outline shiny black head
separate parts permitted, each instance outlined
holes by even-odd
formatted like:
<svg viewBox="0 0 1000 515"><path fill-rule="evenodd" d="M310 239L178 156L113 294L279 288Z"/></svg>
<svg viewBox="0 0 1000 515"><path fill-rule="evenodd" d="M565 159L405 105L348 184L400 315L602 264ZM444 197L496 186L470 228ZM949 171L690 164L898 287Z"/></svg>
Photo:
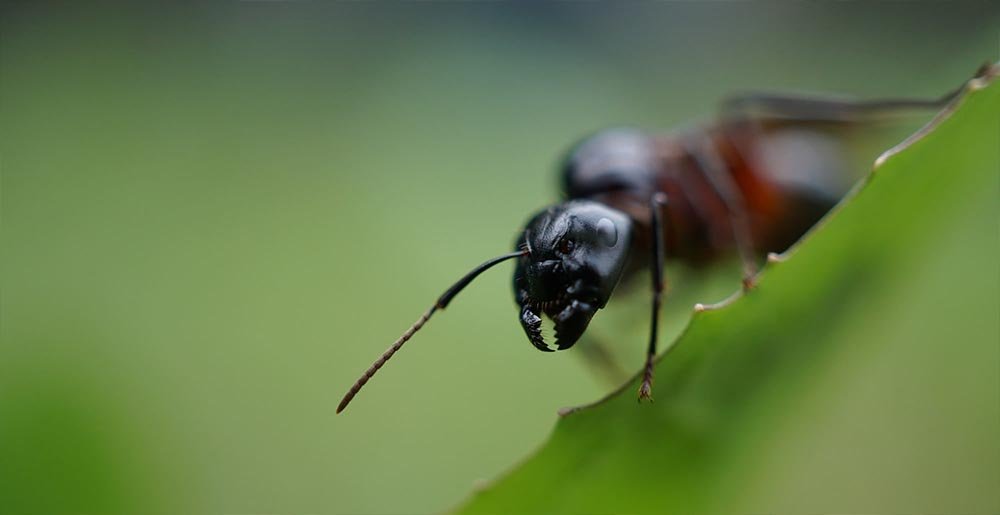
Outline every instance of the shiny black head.
<svg viewBox="0 0 1000 515"><path fill-rule="evenodd" d="M519 248L527 250L527 254L519 258L513 280L515 299L520 309L520 321L531 343L541 351L551 351L541 335L541 315L547 315L555 324L557 349L570 348L583 333L596 311L604 307L621 277L628 255L632 234L632 223L625 214L594 201L574 200L548 208L532 217L518 241Z"/></svg>

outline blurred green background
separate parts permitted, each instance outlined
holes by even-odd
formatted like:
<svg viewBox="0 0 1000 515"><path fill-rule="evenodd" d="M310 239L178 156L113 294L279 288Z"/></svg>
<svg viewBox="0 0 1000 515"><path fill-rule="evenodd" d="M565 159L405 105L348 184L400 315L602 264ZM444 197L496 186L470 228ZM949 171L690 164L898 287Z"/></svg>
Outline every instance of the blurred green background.
<svg viewBox="0 0 1000 515"><path fill-rule="evenodd" d="M992 4L779 4L775 3L518 5L244 2L208 7L95 7L15 4L0 9L0 164L2 283L0 306L0 511L11 513L305 513L407 513L439 511L457 505L476 484L512 467L547 437L560 407L594 400L608 390L573 353L538 354L525 340L517 324L508 284L510 267L485 275L402 352L343 415L334 416L334 406L355 377L454 279L486 257L505 251L530 212L556 199L555 165L560 154L579 136L613 123L668 128L706 118L725 94L744 89L831 91L864 96L936 96L959 85L983 61L996 59L999 13ZM694 300L712 302L733 289L732 269L706 278L675 272L667 325L675 335ZM646 321L642 300L624 299L595 322L594 333L609 336ZM642 339L620 345L623 363L641 363Z"/></svg>

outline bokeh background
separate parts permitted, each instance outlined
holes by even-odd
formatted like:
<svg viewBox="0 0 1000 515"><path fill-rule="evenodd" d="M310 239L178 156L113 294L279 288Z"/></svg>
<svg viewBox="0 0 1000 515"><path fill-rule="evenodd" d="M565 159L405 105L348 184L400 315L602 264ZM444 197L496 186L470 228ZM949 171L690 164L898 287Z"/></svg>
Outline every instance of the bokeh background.
<svg viewBox="0 0 1000 515"><path fill-rule="evenodd" d="M746 89L829 91L864 96L936 96L960 84L981 62L996 59L1000 13L988 2L949 4L664 3L660 4L400 4L243 2L199 7L5 5L0 12L0 193L2 277L0 307L0 511L8 513L423 513L455 507L474 487L516 464L547 437L559 407L593 401L609 389L572 353L538 354L523 338L509 292L510 266L485 275L415 339L342 415L334 416L336 402L356 377L451 281L487 257L506 251L528 214L557 198L555 165L575 138L615 123L667 128L705 121L725 94ZM592 330L618 347L622 364L641 364L646 307L640 298L622 296ZM676 334L694 301L716 301L734 289L732 267L702 277L674 268L666 325Z"/></svg>

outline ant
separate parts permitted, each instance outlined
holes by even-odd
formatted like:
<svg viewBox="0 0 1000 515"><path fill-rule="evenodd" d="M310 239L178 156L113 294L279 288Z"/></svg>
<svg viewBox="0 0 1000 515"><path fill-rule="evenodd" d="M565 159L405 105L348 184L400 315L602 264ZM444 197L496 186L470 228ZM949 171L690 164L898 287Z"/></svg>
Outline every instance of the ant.
<svg viewBox="0 0 1000 515"><path fill-rule="evenodd" d="M793 244L846 194L847 188L830 180L845 172L836 138L817 129L824 128L850 129L873 123L882 117L914 109L941 109L962 93L962 87L937 99L844 100L826 97L771 94L754 94L732 97L722 103L720 116L709 125L667 133L653 133L633 128L610 128L585 138L569 151L561 166L561 188L566 200L533 214L517 237L514 251L485 261L456 282L368 368L346 394L335 411L342 412L363 386L437 311L445 309L455 296L481 273L504 261L516 260L513 288L521 325L530 343L541 352L554 352L541 333L542 315L554 322L556 350L569 349L580 339L596 312L605 307L618 283L645 267L651 272L651 319L647 351L638 400L652 400L653 366L657 348L657 329L664 283L663 268L665 258L700 265L734 254L742 261L744 291L754 288L759 259L769 251L781 251ZM999 67L988 64L980 68L975 77L997 74Z"/></svg>

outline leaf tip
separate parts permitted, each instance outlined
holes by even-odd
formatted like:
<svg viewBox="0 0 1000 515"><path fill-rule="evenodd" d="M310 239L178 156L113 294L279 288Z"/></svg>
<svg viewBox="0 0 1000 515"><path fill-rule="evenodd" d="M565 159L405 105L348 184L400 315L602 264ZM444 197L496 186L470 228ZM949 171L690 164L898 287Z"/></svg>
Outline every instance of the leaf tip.
<svg viewBox="0 0 1000 515"><path fill-rule="evenodd" d="M958 105L962 103L969 93L984 89L992 83L1000 74L1000 63L986 63L977 70L975 76L970 79L960 88L949 102L937 113L933 119L903 141L887 150L876 158L870 177L891 158L932 132L957 109Z"/></svg>

